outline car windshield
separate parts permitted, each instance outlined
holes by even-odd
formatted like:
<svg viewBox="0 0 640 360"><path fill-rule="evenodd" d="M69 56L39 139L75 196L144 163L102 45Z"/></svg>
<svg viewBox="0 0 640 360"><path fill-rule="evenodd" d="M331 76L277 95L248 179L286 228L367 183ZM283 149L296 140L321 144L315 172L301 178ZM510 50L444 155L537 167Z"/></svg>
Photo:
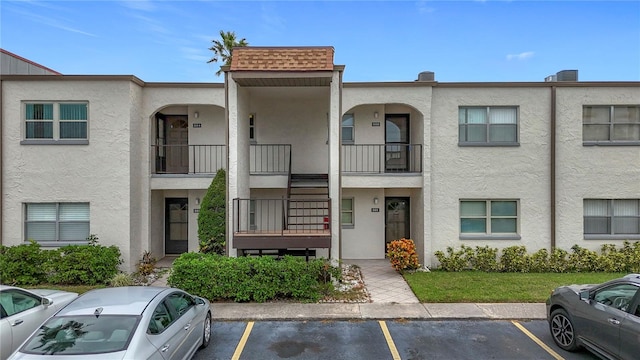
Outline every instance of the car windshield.
<svg viewBox="0 0 640 360"><path fill-rule="evenodd" d="M140 320L140 316L105 315L99 316L74 316L54 317L50 319L39 328L35 335L31 337L21 350L25 353L42 355L63 354L70 354L79 355L122 351L126 349L137 325Z"/></svg>

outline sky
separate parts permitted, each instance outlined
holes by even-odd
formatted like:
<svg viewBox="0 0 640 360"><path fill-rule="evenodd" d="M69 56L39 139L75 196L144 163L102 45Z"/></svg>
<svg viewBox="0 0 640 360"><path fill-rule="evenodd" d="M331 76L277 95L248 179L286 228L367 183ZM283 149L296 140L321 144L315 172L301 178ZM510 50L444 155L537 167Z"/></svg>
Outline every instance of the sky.
<svg viewBox="0 0 640 360"><path fill-rule="evenodd" d="M234 31L239 38L245 38L250 46L331 46L335 49L334 64L345 65L343 82L415 81L421 71L432 71L439 82L543 81L545 77L562 70L579 70L579 81L640 81L640 0L614 1L522 1L518 0L450 1L246 1L128 0L92 1L0 0L0 47L6 50L64 74L99 75L134 75L146 82L224 82L223 77L214 75L221 64L206 62L214 56L210 48L221 31Z"/></svg>

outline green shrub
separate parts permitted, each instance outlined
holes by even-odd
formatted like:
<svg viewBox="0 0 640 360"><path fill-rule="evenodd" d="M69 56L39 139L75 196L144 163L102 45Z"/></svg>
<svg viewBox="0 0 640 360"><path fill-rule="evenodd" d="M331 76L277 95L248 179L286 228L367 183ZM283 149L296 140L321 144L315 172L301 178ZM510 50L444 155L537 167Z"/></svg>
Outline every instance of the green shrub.
<svg viewBox="0 0 640 360"><path fill-rule="evenodd" d="M554 248L549 257L549 266L548 271L558 273L563 273L568 271L569 265L567 255L568 257L568 252L565 250L557 248Z"/></svg>
<svg viewBox="0 0 640 360"><path fill-rule="evenodd" d="M473 269L486 272L491 272L496 271L500 268L497 260L498 248L490 248L489 246L481 247L477 246L475 249L475 255L470 258L470 262Z"/></svg>
<svg viewBox="0 0 640 360"><path fill-rule="evenodd" d="M212 181L202 201L198 216L198 235L200 248L200 252L207 253L226 254L226 173L224 169L219 169Z"/></svg>
<svg viewBox="0 0 640 360"><path fill-rule="evenodd" d="M529 272L531 267L531 259L528 254L525 246L513 246L502 249L502 254L500 260L500 267L503 272Z"/></svg>
<svg viewBox="0 0 640 360"><path fill-rule="evenodd" d="M133 276L127 273L118 273L112 278L111 278L109 282L110 286L115 287L130 286L134 285L134 281Z"/></svg>
<svg viewBox="0 0 640 360"><path fill-rule="evenodd" d="M105 284L118 273L118 267L121 263L119 247L113 246L103 246L93 243L93 245L71 245L65 246L57 250L60 256L53 264L53 273L48 280L52 283L69 285L80 284L88 285Z"/></svg>
<svg viewBox="0 0 640 360"><path fill-rule="evenodd" d="M230 300L237 302L245 302L250 301L263 302L275 299L292 299L300 301L317 301L333 278L340 275L340 269L334 269L326 260L318 259L307 262L302 259L287 256L279 260L269 257L243 257L235 258L227 257L216 254L194 253L184 253L174 261L171 273L168 279L168 284L209 299L213 301Z"/></svg>
<svg viewBox="0 0 640 360"><path fill-rule="evenodd" d="M601 271L601 267L599 263L599 258L598 254L594 251L583 248L578 245L574 245L571 249L573 252L569 254L569 260L568 258L569 267L568 271L575 272L594 272Z"/></svg>
<svg viewBox="0 0 640 360"><path fill-rule="evenodd" d="M38 242L32 241L27 244L23 244L9 247L5 246L0 246L0 282L4 284L21 285L36 285L46 281L51 269L51 259L56 251L42 250Z"/></svg>
<svg viewBox="0 0 640 360"><path fill-rule="evenodd" d="M472 248L465 245L462 245L460 250L456 251L451 247L447 247L447 252L446 256L442 251L436 251L434 254L440 263L440 269L447 271L453 271L457 272L459 271L468 270L472 268L471 264L471 260L474 256L474 252Z"/></svg>
<svg viewBox="0 0 640 360"><path fill-rule="evenodd" d="M548 250L543 248L539 250L530 256L530 265L529 272L534 272L538 273L549 272L550 266L549 258L549 254Z"/></svg>

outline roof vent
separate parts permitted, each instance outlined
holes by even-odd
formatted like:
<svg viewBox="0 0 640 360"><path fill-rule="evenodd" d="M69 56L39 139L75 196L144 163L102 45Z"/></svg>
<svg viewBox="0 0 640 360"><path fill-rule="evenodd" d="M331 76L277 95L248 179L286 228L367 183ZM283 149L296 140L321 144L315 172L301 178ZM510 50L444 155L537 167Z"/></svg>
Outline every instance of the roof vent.
<svg viewBox="0 0 640 360"><path fill-rule="evenodd" d="M416 81L435 81L435 73L430 71L424 71L419 73L418 78Z"/></svg>

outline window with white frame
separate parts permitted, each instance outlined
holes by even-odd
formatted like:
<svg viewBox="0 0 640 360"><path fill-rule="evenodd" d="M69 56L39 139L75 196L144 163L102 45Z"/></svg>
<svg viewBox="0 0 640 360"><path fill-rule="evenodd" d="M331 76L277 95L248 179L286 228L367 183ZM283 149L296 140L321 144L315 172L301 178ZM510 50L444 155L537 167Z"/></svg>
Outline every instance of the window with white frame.
<svg viewBox="0 0 640 360"><path fill-rule="evenodd" d="M354 114L345 114L342 119L342 143L354 143L355 138L354 129Z"/></svg>
<svg viewBox="0 0 640 360"><path fill-rule="evenodd" d="M518 145L518 108L514 106L474 106L472 107L459 107L459 145Z"/></svg>
<svg viewBox="0 0 640 360"><path fill-rule="evenodd" d="M25 241L33 240L38 242L61 241L85 241L89 236L90 224L89 203L27 203L25 206Z"/></svg>
<svg viewBox="0 0 640 360"><path fill-rule="evenodd" d="M621 105L617 106L583 106L583 143L597 143L602 142L606 143L631 142L640 142L640 106L636 105Z"/></svg>
<svg viewBox="0 0 640 360"><path fill-rule="evenodd" d="M25 102L24 107L25 133L23 137L27 140L88 140L87 130L88 124L88 103L84 102Z"/></svg>
<svg viewBox="0 0 640 360"><path fill-rule="evenodd" d="M632 235L640 235L640 199L583 199L584 213L584 235L621 235L625 236Z"/></svg>
<svg viewBox="0 0 640 360"><path fill-rule="evenodd" d="M256 134L256 115L252 113L253 114L249 114L249 140L254 143L257 141Z"/></svg>
<svg viewBox="0 0 640 360"><path fill-rule="evenodd" d="M354 226L354 198L342 198L341 205L341 224L344 226Z"/></svg>
<svg viewBox="0 0 640 360"><path fill-rule="evenodd" d="M461 234L495 235L518 234L518 200L460 200L460 230Z"/></svg>

